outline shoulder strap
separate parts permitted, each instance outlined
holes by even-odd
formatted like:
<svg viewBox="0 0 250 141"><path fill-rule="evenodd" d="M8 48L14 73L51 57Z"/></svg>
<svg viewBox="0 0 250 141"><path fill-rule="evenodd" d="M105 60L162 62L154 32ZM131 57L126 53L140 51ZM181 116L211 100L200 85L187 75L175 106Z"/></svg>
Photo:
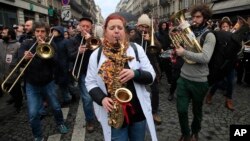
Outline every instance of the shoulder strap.
<svg viewBox="0 0 250 141"><path fill-rule="evenodd" d="M138 54L138 51L136 46L135 43L131 42L130 43L131 47L133 48L136 56L136 60L139 62L140 62Z"/></svg>
<svg viewBox="0 0 250 141"><path fill-rule="evenodd" d="M212 32L209 30L204 33L202 35L200 39L200 45L203 46L206 36L209 32Z"/></svg>
<svg viewBox="0 0 250 141"><path fill-rule="evenodd" d="M102 51L102 46L100 46L98 51L97 62L97 66L99 63Z"/></svg>

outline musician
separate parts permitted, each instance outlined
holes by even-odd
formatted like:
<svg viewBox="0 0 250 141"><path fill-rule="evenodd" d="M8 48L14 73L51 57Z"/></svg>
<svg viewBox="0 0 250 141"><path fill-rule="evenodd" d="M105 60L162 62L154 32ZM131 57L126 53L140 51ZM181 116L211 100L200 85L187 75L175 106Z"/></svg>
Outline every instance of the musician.
<svg viewBox="0 0 250 141"><path fill-rule="evenodd" d="M63 99L62 106L68 106L73 96L71 97L69 89L69 77L70 79L69 66L70 60L69 51L72 46L71 42L67 39L64 38L64 28L61 26L56 26L51 28L51 32L53 37L53 42L56 44L57 48L57 60L58 64L56 68L55 80L56 84L58 84L60 92L62 95Z"/></svg>
<svg viewBox="0 0 250 141"><path fill-rule="evenodd" d="M86 79L86 85L89 92L94 101L94 106L97 118L102 126L105 141L122 141L144 141L145 139L146 124L148 125L152 140L153 141L157 140L152 114L149 95L144 86L152 83L155 77L155 72L142 48L137 44L134 45L137 47L139 62L136 58L136 53L128 41L128 36L125 30L126 22L124 18L117 14L112 14L108 16L104 25L104 37L103 46L101 51L98 49L92 54L90 59L92 62L88 67ZM108 114L114 112L114 102L118 100L111 97L115 90L113 88L114 86L126 84L125 87L132 92L132 100L125 105L124 104L126 110L122 110L125 119L121 128L116 128L108 125ZM98 53L100 55L100 59L98 62ZM122 63L118 60L123 59ZM113 71L117 69L121 71ZM126 55L119 55L123 53Z"/></svg>
<svg viewBox="0 0 250 141"><path fill-rule="evenodd" d="M138 19L137 26L137 34L134 40L131 39L132 42L135 42L142 46L146 53L156 73L156 79L155 79L153 84L151 86L150 84L151 92L151 98L152 112L154 120L157 125L160 125L162 121L160 116L158 115L159 99L159 84L161 73L161 72L158 60L159 60L158 56L159 56L161 48L161 46L157 39L154 36L155 45L156 43L155 49L158 51L155 53L153 53L149 51L150 44L151 42L150 33L151 33L150 29L151 23L151 19L146 14L142 14Z"/></svg>
<svg viewBox="0 0 250 141"><path fill-rule="evenodd" d="M177 82L177 110L181 129L182 135L179 141L189 141L192 136L193 141L198 141L198 134L201 129L202 113L203 100L207 92L209 87L207 78L208 74L208 63L212 55L214 48L216 42L214 34L210 32L206 37L202 48L202 52L198 53L192 52L185 49L180 44L176 49L177 56L181 56L197 63L193 64L190 64L186 62L182 65L180 77ZM191 29L195 35L198 42L201 36L201 35L207 31L207 21L212 17L212 13L207 5L198 5L193 7L191 11L191 16L194 23ZM190 132L188 116L188 109L190 100L192 101L193 111L193 119L191 127L191 135Z"/></svg>
<svg viewBox="0 0 250 141"><path fill-rule="evenodd" d="M42 127L40 117L39 111L42 107L43 97L46 96L49 102L53 109L54 116L59 132L63 134L67 133L68 129L65 125L59 101L58 102L57 95L55 89L54 75L55 73L55 67L57 63L55 59L57 54L53 55L51 59L46 59L38 57L35 53L40 53L36 51L37 46L45 43L45 39L49 33L49 27L47 23L41 22L34 22L34 29L35 39L30 40L26 40L22 43L20 48L18 52L18 58L22 58L25 54L25 62L31 61L29 60L33 58L33 59L27 68L24 73L24 78L26 82L26 92L28 109L29 119L30 124L35 141L42 141L43 139ZM56 49L54 44L51 44L51 49L54 49L56 53ZM27 51L33 46L31 45L35 45L31 51Z"/></svg>
<svg viewBox="0 0 250 141"><path fill-rule="evenodd" d="M16 39L16 34L14 30L10 28L6 27L3 27L2 35L2 39L0 39L0 51L1 49L0 56L0 82L2 83L7 76L8 76L9 72L13 69L16 64L17 54L17 52L20 46L20 44ZM17 84L15 84L13 88L10 92L11 98L10 100L7 100L7 103L10 104L14 103L14 107L16 108L16 112L19 113L21 109L22 105L23 97L22 95L20 82L18 80ZM10 79L6 82L5 87L8 91L10 87L11 87L15 80L15 78L18 74L18 71L16 71Z"/></svg>
<svg viewBox="0 0 250 141"><path fill-rule="evenodd" d="M78 82L80 90L81 97L83 102L83 109L85 114L86 126L87 131L90 133L94 131L94 123L95 117L93 109L93 103L92 99L88 93L88 92L85 85L85 79L87 71L87 68L89 64L89 60L90 56L93 51L94 50L87 49L86 45L86 41L90 38L91 38L92 29L92 25L93 23L91 19L87 17L84 17L79 20L79 27L80 33L78 33L75 37L70 40L72 40L74 45L73 46L71 53L71 59L72 57L74 61L80 62L81 59L83 54L84 54L83 63L81 64L82 66L80 72L79 82ZM80 55L78 58L78 60L76 60L76 56L79 51ZM79 68L76 68L76 73L78 73ZM81 42L82 38L84 37L82 45ZM77 65L78 67L81 65Z"/></svg>

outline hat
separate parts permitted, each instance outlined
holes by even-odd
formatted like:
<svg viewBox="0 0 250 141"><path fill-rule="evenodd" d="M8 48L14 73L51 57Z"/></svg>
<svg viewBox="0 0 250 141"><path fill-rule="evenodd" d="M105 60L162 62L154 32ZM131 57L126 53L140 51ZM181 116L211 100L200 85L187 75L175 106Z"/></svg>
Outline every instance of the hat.
<svg viewBox="0 0 250 141"><path fill-rule="evenodd" d="M150 21L150 17L149 19L148 15L144 14L142 14L138 19L137 25L139 26L140 25L146 25L150 26L151 25Z"/></svg>
<svg viewBox="0 0 250 141"><path fill-rule="evenodd" d="M93 22L91 18L87 17L83 17L79 20L80 22L84 20L87 21L91 22L92 25L93 23Z"/></svg>
<svg viewBox="0 0 250 141"><path fill-rule="evenodd" d="M126 27L128 32L132 31L130 30L135 30L136 28L136 26L132 25L127 25Z"/></svg>

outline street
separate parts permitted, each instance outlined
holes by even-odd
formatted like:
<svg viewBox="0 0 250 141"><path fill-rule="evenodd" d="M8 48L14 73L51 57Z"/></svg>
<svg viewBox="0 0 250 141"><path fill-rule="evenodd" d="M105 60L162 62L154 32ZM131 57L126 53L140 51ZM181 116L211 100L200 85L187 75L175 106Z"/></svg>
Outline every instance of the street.
<svg viewBox="0 0 250 141"><path fill-rule="evenodd" d="M229 126L232 124L238 124L242 125L250 124L250 87L245 84L239 85L241 86L235 84L235 88L233 96L235 109L233 112L225 108L224 104L225 104L223 93L224 92L219 89L214 97L211 105L204 104L202 128L199 135L200 141L229 141ZM92 133L85 132L85 122L81 99L80 101L78 96L78 100L70 105L69 108L62 108L65 120L70 130L70 132L62 136L56 129L56 126L50 109L49 111L49 115L42 120L44 130L45 140L50 141L103 141L103 137L101 127L97 121L95 124L96 130ZM28 121L27 113L26 100L24 101L24 105L20 113L16 114L13 105L6 105L6 100L10 97L7 95L0 98L0 141L32 141L33 137L31 131ZM176 108L176 99L170 102L167 99L169 87L166 83L165 77L163 77L160 86L160 109L159 113L163 122L161 125L156 126L157 133L159 141L177 141L181 135L180 130ZM189 123L191 123L192 112L192 108L190 103L189 112ZM150 137L147 132L146 141L151 141Z"/></svg>

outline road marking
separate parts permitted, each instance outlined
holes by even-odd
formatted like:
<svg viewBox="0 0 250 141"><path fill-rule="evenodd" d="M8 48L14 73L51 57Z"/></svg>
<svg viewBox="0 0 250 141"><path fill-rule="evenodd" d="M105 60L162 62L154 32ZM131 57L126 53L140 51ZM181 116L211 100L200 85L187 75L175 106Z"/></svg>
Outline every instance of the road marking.
<svg viewBox="0 0 250 141"><path fill-rule="evenodd" d="M60 141L61 135L62 134L56 134L49 136L49 137L47 141Z"/></svg>
<svg viewBox="0 0 250 141"><path fill-rule="evenodd" d="M79 103L78 109L75 121L75 123L72 135L71 141L84 141L85 139L85 134L86 132L85 127L82 126L85 125L85 116L83 110L82 100L80 98Z"/></svg>
<svg viewBox="0 0 250 141"><path fill-rule="evenodd" d="M49 136L47 141L60 141L61 135L62 134L56 134ZM69 112L69 108L61 108L63 115L64 120L68 119L67 118L68 112Z"/></svg>
<svg viewBox="0 0 250 141"><path fill-rule="evenodd" d="M68 111L69 113L69 108L61 108L63 113L63 117L65 121L67 119Z"/></svg>

